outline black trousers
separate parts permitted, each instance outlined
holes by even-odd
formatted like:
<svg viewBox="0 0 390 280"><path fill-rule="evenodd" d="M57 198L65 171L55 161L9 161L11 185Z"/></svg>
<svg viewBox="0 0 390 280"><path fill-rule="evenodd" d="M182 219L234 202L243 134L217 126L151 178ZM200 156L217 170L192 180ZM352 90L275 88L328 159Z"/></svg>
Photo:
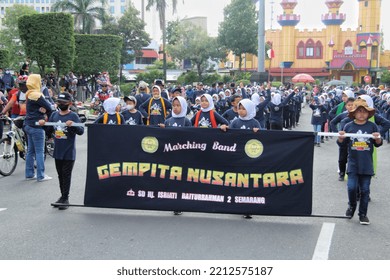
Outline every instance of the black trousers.
<svg viewBox="0 0 390 280"><path fill-rule="evenodd" d="M340 174L345 175L346 173L346 168L348 156L348 147L342 146L343 147L339 147L339 158L338 162L339 164L339 168Z"/></svg>
<svg viewBox="0 0 390 280"><path fill-rule="evenodd" d="M57 170L61 194L63 198L67 198L69 197L69 193L71 182L71 177L74 164L75 160L61 160L55 159L56 170Z"/></svg>

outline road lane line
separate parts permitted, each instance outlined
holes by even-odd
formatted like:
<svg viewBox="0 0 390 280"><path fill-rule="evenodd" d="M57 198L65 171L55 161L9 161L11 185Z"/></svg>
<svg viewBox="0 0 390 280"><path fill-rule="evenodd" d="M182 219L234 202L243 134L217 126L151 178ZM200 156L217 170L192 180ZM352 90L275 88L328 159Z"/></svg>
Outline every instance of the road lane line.
<svg viewBox="0 0 390 280"><path fill-rule="evenodd" d="M323 223L323 224L319 237L317 241L316 247L313 255L312 260L328 260L329 256L329 252L332 238L335 226L335 224L333 223Z"/></svg>
<svg viewBox="0 0 390 280"><path fill-rule="evenodd" d="M7 208L0 208L0 212L3 211L7 210Z"/></svg>

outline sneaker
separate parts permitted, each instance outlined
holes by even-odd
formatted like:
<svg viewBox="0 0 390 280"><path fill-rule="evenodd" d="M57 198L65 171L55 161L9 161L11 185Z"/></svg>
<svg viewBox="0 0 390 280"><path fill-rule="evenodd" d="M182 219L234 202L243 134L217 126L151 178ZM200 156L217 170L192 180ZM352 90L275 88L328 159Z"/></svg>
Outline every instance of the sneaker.
<svg viewBox="0 0 390 280"><path fill-rule="evenodd" d="M35 175L32 177L26 177L26 180L36 180L37 178L37 176Z"/></svg>
<svg viewBox="0 0 390 280"><path fill-rule="evenodd" d="M339 181L344 181L344 176L346 175L340 174L338 180Z"/></svg>
<svg viewBox="0 0 390 280"><path fill-rule="evenodd" d="M351 219L353 216L355 212L356 208L357 207L352 207L350 205L346 211L346 214L345 215Z"/></svg>
<svg viewBox="0 0 390 280"><path fill-rule="evenodd" d="M369 225L370 223L370 222L367 216L363 216L363 215L359 217L360 224L365 225Z"/></svg>
<svg viewBox="0 0 390 280"><path fill-rule="evenodd" d="M180 211L174 211L174 215L182 215L182 212Z"/></svg>
<svg viewBox="0 0 390 280"><path fill-rule="evenodd" d="M53 178L45 174L44 177L45 178L39 179L38 178L38 182L40 182L47 181L52 179Z"/></svg>
<svg viewBox="0 0 390 280"><path fill-rule="evenodd" d="M57 200L57 201L51 204L52 206L56 208L60 206L57 204L63 204L65 200L62 196L58 199Z"/></svg>
<svg viewBox="0 0 390 280"><path fill-rule="evenodd" d="M63 199L62 205L58 205L58 209L61 210L65 210L69 208L69 200L65 198L66 199Z"/></svg>

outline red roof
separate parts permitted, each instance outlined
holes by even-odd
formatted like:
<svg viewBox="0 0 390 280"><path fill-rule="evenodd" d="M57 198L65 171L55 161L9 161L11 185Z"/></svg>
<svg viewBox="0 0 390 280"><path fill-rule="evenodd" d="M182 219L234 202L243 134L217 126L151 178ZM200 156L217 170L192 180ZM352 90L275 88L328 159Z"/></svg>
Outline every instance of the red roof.
<svg viewBox="0 0 390 280"><path fill-rule="evenodd" d="M156 51L152 50L148 50L144 49L143 51L142 49L143 55L142 57L145 58L158 58L158 55Z"/></svg>

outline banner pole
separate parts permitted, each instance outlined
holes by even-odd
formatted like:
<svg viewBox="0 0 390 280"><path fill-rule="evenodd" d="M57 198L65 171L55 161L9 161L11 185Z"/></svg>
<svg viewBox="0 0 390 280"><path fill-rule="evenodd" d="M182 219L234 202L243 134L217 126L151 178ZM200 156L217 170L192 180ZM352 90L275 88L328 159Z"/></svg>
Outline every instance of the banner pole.
<svg viewBox="0 0 390 280"><path fill-rule="evenodd" d="M347 137L360 138L372 138L377 139L381 138L381 136L377 137L375 137L371 134L363 134L349 133L345 133L343 136ZM316 135L321 136L333 136L337 137L342 136L339 133L323 132L315 132Z"/></svg>
<svg viewBox="0 0 390 280"><path fill-rule="evenodd" d="M60 126L64 127L67 126L66 123L49 122L47 122L43 125L46 126ZM83 123L74 123L70 126L75 127L85 127L85 124ZM38 126L40 124L37 122L34 124Z"/></svg>

